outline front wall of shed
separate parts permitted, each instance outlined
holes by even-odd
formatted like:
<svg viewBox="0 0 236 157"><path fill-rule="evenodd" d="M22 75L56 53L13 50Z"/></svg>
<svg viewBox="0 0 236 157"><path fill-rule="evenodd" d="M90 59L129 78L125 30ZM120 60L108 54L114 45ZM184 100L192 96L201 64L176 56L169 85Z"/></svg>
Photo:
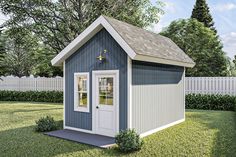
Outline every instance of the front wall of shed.
<svg viewBox="0 0 236 157"><path fill-rule="evenodd" d="M75 53L66 60L65 67L65 125L67 126L81 129L92 130L92 85L93 87L92 80L92 70L119 70L119 80L120 84L119 89L119 126L120 130L127 128L127 55L124 51L106 30L104 28L99 32ZM90 72L90 102L90 113L74 111L74 72ZM106 62L100 63L96 58L105 48L108 52L106 55Z"/></svg>
<svg viewBox="0 0 236 157"><path fill-rule="evenodd" d="M151 63L134 61L132 63L132 127L136 129L139 134L144 133L151 130L155 129L179 120L184 119L184 81L184 68L182 67Z"/></svg>

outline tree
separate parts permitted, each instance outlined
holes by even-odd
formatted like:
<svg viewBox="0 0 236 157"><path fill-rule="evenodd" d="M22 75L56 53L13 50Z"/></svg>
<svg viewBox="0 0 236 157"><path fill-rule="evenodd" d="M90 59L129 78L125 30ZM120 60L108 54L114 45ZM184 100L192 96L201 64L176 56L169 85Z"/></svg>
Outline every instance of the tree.
<svg viewBox="0 0 236 157"><path fill-rule="evenodd" d="M5 41L6 43L5 39L6 40L5 36L2 29L1 31L0 29L0 76L4 75L5 67L4 68L2 63L4 62L5 47Z"/></svg>
<svg viewBox="0 0 236 157"><path fill-rule="evenodd" d="M35 62L35 64L32 69L31 74L35 75L33 76L49 77L58 76L62 76L63 74L62 69L58 67L55 67L51 65L51 60L53 59L54 55L54 53L50 50L51 49L42 45L38 50L33 53L34 54L32 58Z"/></svg>
<svg viewBox="0 0 236 157"><path fill-rule="evenodd" d="M135 0L137 1L129 0L60 0L56 1L46 0L1 0L0 5L1 11L6 15L10 15L10 19L3 25L8 28L22 26L30 31L35 33L38 37L56 53L60 52L69 43L76 37L89 25L99 16L102 14L116 18L127 22L140 27L144 27L148 26L153 23L157 23L159 19L159 15L163 12L162 8L162 3L158 2L155 6L148 0Z"/></svg>
<svg viewBox="0 0 236 157"><path fill-rule="evenodd" d="M29 76L31 73L32 67L35 63L35 62L32 58L34 52L38 49L37 45L38 43L37 39L33 34L22 28L11 28L5 32L6 36L5 52L4 57L4 61L2 62L2 66L5 67L5 75L12 75L20 77L25 76Z"/></svg>
<svg viewBox="0 0 236 157"><path fill-rule="evenodd" d="M196 5L195 3L194 8L192 12L191 18L197 19L200 22L204 23L204 25L212 30L216 33L217 33L216 28L215 30L213 19L210 13L209 8L206 2L206 0L196 0Z"/></svg>
<svg viewBox="0 0 236 157"><path fill-rule="evenodd" d="M34 60L34 64L31 71L32 74L42 76L49 76L62 75L62 71L58 68L52 67L50 61L54 56L64 48L101 14L113 17L127 22L140 27L146 27L153 23L157 23L159 20L160 14L163 14L162 3L158 1L156 5L154 5L148 0L135 0L137 1L129 0L56 0L58 1L46 0L0 0L0 9L3 14L9 15L10 19L3 24L3 27L10 29L14 28L15 34L19 34L15 31L18 30L21 34L21 29L23 28L39 39L40 45L40 49L34 52L30 60ZM34 46L34 40L23 39L31 42Z"/></svg>
<svg viewBox="0 0 236 157"><path fill-rule="evenodd" d="M233 63L236 65L236 54L234 57Z"/></svg>
<svg viewBox="0 0 236 157"><path fill-rule="evenodd" d="M186 76L200 77L205 76L227 76L228 72L227 65L227 59L225 53L222 49L223 47L219 39L212 30L206 27L195 19L190 19L186 20L180 20L172 22L161 34L171 39L186 53L194 60L196 64L194 68L186 70Z"/></svg>
<svg viewBox="0 0 236 157"><path fill-rule="evenodd" d="M231 64L230 63L231 67L230 65L230 71L231 75L229 76L234 76L235 78L236 74L236 55L235 55L233 60Z"/></svg>

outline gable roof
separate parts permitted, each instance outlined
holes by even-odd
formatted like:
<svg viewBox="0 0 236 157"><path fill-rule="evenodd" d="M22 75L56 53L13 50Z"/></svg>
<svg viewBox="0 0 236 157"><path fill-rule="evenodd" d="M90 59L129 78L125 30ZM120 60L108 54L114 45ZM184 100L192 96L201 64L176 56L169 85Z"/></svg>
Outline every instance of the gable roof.
<svg viewBox="0 0 236 157"><path fill-rule="evenodd" d="M131 59L136 60L159 63L175 65L187 67L193 67L195 64L173 41L166 37L160 35L140 28L118 20L105 16L101 16L96 20L76 38L65 48L51 61L53 66L58 66L82 46L98 32L104 27L118 43L121 46Z"/></svg>

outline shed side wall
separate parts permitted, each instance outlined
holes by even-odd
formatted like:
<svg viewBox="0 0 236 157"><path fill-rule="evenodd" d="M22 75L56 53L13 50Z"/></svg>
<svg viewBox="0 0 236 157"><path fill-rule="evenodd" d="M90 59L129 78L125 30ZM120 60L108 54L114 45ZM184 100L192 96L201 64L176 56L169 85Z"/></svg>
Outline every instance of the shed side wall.
<svg viewBox="0 0 236 157"><path fill-rule="evenodd" d="M184 78L184 68L182 67L167 65L151 63L136 61L132 61L132 127L136 129L139 134L155 129L179 120L184 119Z"/></svg>
<svg viewBox="0 0 236 157"><path fill-rule="evenodd" d="M120 84L119 89L119 129L123 130L127 128L127 55L123 49L119 45L105 29L103 29L99 32L84 45L65 61L65 87L66 85L65 92L65 125L67 126L81 129L92 130L92 70L119 70L119 80ZM90 99L89 103L90 107L90 113L74 111L74 72L90 72ZM103 63L101 63L96 59L105 48L108 51L106 55L106 61Z"/></svg>

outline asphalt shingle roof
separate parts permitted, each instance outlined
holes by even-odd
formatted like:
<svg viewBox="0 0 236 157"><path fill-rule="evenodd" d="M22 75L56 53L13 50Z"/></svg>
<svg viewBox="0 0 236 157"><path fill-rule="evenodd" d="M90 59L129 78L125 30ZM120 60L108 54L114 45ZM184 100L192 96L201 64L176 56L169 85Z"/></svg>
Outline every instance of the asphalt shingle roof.
<svg viewBox="0 0 236 157"><path fill-rule="evenodd" d="M170 39L161 35L154 33L138 27L132 25L112 18L104 16L104 17L110 24L120 35L126 42L137 54L155 57L163 59L187 63L194 64L193 60L187 55Z"/></svg>

